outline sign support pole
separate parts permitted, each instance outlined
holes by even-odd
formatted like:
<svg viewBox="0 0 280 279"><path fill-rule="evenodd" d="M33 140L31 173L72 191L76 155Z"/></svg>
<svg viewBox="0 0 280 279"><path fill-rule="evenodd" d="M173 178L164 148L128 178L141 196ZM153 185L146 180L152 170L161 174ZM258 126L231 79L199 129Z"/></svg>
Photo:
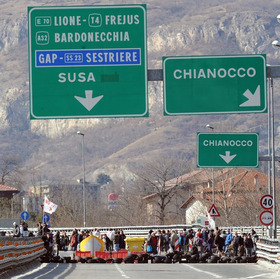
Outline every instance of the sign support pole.
<svg viewBox="0 0 280 279"><path fill-rule="evenodd" d="M275 177L275 150L274 131L274 97L273 82L273 78L271 78L271 85L270 98L269 96L270 101L271 119L270 117L271 125L271 148L272 154L271 152L272 160L271 164L272 170L271 169L272 180L271 178L272 186L272 192L273 200L275 201L273 205L273 227L272 225L273 231L273 238L276 239L277 239L277 228L276 219L277 221L276 212L276 196Z"/></svg>
<svg viewBox="0 0 280 279"><path fill-rule="evenodd" d="M267 116L268 132L267 130L268 136L268 156L272 157L271 156L271 120L270 122L271 116L271 105L270 101L271 89L271 78L267 78L267 87L268 105L268 112ZM271 195L271 161L273 160L269 160L268 163L268 194Z"/></svg>

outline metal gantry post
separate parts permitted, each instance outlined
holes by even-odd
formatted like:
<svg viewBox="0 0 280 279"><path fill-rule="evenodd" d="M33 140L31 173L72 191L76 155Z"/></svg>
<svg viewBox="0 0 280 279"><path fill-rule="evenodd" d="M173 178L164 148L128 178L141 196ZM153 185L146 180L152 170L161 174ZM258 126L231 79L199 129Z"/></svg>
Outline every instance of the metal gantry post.
<svg viewBox="0 0 280 279"><path fill-rule="evenodd" d="M85 181L85 149L84 138L85 134L79 131L78 130L77 134L82 136L82 154L83 172L83 186L82 193L83 213L83 226L86 227L86 203L85 198L86 200Z"/></svg>
<svg viewBox="0 0 280 279"><path fill-rule="evenodd" d="M275 141L274 136L275 138L274 131L274 95L273 84L273 80L271 77L271 81L270 85L271 87L270 94L270 101L271 127L271 160L272 158L271 165L271 179L272 187L273 205L273 238L277 239L277 227L276 208L277 204L276 199L276 194L275 175Z"/></svg>
<svg viewBox="0 0 280 279"><path fill-rule="evenodd" d="M85 188L85 151L84 140L84 136L83 134L82 147L82 152L83 168L83 214L84 218L83 223L84 223L84 227L86 227L86 204L85 197L86 199Z"/></svg>

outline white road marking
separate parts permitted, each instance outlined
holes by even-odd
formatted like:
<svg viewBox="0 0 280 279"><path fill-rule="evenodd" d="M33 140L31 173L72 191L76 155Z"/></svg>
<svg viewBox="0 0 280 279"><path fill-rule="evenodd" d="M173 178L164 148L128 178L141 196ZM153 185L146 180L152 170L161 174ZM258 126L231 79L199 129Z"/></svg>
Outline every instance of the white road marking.
<svg viewBox="0 0 280 279"><path fill-rule="evenodd" d="M57 276L56 275L53 279L65 278L62 276L67 273L72 267L73 264L68 264L68 265L67 269Z"/></svg>
<svg viewBox="0 0 280 279"><path fill-rule="evenodd" d="M43 274L36 277L33 278L36 279L37 279L50 273L54 271L59 265L60 264L56 264L54 268Z"/></svg>
<svg viewBox="0 0 280 279"><path fill-rule="evenodd" d="M18 279L23 278L27 276L31 275L43 269L49 264L46 263L44 263L40 265L41 266L37 268L32 270L32 271L26 273L22 275L16 276L11 277L14 279ZM36 279L37 279L50 273L58 267L58 264L56 264L54 268L43 274L36 277L33 278Z"/></svg>
<svg viewBox="0 0 280 279"><path fill-rule="evenodd" d="M204 273L212 276L215 278L223 278L223 277L217 274L210 272L201 270L192 266L189 264L184 264L184 266L192 269L198 272Z"/></svg>
<svg viewBox="0 0 280 279"><path fill-rule="evenodd" d="M36 272L46 267L47 265L47 263L42 263L38 268L34 269L32 269L32 271L25 273L24 274L24 275L13 276L12 278L15 279L19 279L32 274L35 272Z"/></svg>
<svg viewBox="0 0 280 279"><path fill-rule="evenodd" d="M260 277L264 277L262 276L269 278L268 276L271 276L271 273L263 273L265 274L260 274L252 276L250 276L243 279L251 279Z"/></svg>
<svg viewBox="0 0 280 279"><path fill-rule="evenodd" d="M119 267L119 264L115 264L117 263L114 264L117 270L118 270L122 277L127 278L127 279L130 278L130 277L126 275L124 271Z"/></svg>

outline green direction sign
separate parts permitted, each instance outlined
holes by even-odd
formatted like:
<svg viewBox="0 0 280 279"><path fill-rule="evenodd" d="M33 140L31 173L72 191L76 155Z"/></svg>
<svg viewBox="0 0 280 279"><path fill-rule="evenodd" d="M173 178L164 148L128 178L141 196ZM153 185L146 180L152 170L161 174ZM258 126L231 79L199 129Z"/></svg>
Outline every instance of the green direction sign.
<svg viewBox="0 0 280 279"><path fill-rule="evenodd" d="M258 167L258 151L259 135L255 133L197 133L197 166L200 167Z"/></svg>
<svg viewBox="0 0 280 279"><path fill-rule="evenodd" d="M164 115L209 114L244 113L262 113L267 111L266 88L266 59L265 55L236 55L232 56L209 56L187 57L164 57L163 61Z"/></svg>
<svg viewBox="0 0 280 279"><path fill-rule="evenodd" d="M53 7L28 7L29 48L30 101L30 119L67 118L114 117L148 117L147 49L147 32L146 5L120 5L118 6L87 6Z"/></svg>

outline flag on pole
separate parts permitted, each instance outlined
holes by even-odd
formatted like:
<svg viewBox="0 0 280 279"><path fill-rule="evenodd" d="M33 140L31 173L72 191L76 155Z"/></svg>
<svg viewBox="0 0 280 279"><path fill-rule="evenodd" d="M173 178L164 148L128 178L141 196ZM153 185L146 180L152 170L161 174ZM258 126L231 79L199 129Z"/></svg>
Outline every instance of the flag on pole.
<svg viewBox="0 0 280 279"><path fill-rule="evenodd" d="M208 211L205 212L207 212L207 216L209 221L210 228L215 229L215 222Z"/></svg>
<svg viewBox="0 0 280 279"><path fill-rule="evenodd" d="M52 214L57 209L57 205L48 200L48 199L45 195L44 202L44 210L42 210L46 213L48 213Z"/></svg>

